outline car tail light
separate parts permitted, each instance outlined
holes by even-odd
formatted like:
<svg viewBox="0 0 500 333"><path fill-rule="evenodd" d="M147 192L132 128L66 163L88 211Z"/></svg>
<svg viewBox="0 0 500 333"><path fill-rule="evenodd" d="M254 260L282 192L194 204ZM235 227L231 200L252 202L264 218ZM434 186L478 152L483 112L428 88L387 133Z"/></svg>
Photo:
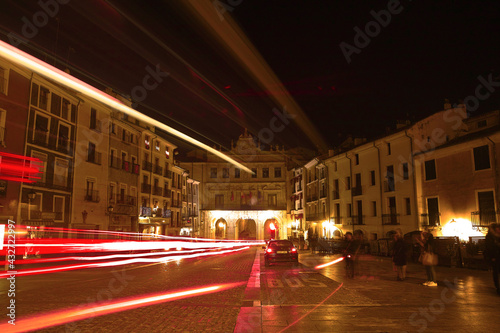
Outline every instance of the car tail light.
<svg viewBox="0 0 500 333"><path fill-rule="evenodd" d="M268 253L272 253L274 251L270 248L269 248L265 251Z"/></svg>
<svg viewBox="0 0 500 333"><path fill-rule="evenodd" d="M292 252L294 253L298 251L297 250L296 248L292 248L291 251Z"/></svg>

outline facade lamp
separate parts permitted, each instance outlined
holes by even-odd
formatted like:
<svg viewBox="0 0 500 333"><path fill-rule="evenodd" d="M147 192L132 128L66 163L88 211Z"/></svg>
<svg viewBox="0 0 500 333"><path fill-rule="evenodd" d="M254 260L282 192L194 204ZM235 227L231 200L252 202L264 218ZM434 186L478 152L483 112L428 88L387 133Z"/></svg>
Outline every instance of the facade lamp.
<svg viewBox="0 0 500 333"><path fill-rule="evenodd" d="M113 212L114 208L112 205L109 205L107 208L108 213L111 214Z"/></svg>

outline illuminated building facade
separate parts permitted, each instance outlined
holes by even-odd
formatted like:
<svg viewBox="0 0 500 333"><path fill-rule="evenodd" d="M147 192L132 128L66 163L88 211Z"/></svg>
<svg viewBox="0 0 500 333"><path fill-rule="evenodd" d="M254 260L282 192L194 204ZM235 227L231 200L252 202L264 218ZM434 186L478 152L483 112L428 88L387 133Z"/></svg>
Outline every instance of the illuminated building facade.
<svg viewBox="0 0 500 333"><path fill-rule="evenodd" d="M290 196L287 184L287 168L290 163L290 157L285 150L276 146L266 150L261 149L252 135L245 133L240 136L236 144L232 144L228 156L236 158L253 171L253 175L231 165L210 153L196 151L189 154L185 161L180 163L183 168L189 171L190 176L200 181L199 200L201 218L200 225L200 236L225 239L270 239L272 225L276 226L275 237L281 239L289 237L291 224L287 214L287 201Z"/></svg>
<svg viewBox="0 0 500 333"><path fill-rule="evenodd" d="M289 181L290 189L289 193L291 193L289 207L291 223L290 228L290 233L293 238L298 238L302 237L307 238L304 232L305 228L305 218L304 214L305 200L306 200L304 195L305 191L304 183L305 185L304 171L304 167L293 167L289 172Z"/></svg>
<svg viewBox="0 0 500 333"><path fill-rule="evenodd" d="M489 113L464 120L465 129L459 132L459 136L452 140L434 149L420 152L414 156L417 162L416 175L420 185L417 190L420 209L420 226L430 228L436 235L453 236L458 236L465 241L470 236L484 235L490 223L499 221L498 210L499 177L498 172L498 162L500 155L499 146L500 142L499 111Z"/></svg>
<svg viewBox="0 0 500 333"><path fill-rule="evenodd" d="M30 86L30 73L24 69L0 58L0 152L10 153L22 157L25 151L26 131L26 126L28 114L28 105ZM7 219L17 220L19 212L19 203L21 199L25 202L29 201L28 198L20 198L21 183L4 179L0 179L0 223L7 223ZM9 161L3 157L0 157L2 165ZM3 170L0 170L0 175L7 176ZM10 159L15 163L17 159Z"/></svg>
<svg viewBox="0 0 500 333"><path fill-rule="evenodd" d="M173 171L174 167L173 160L173 155L174 151L177 147L173 145L161 136L161 132L153 127L147 126L147 124L139 123L142 133L139 146L140 150L141 165L140 172L140 215L139 220L140 228L140 232L167 235L179 235L179 230L174 223L174 195L173 190L175 176Z"/></svg>
<svg viewBox="0 0 500 333"><path fill-rule="evenodd" d="M20 206L20 216L19 221L26 225L37 226L47 226L68 227L70 223L73 188L76 141L76 125L79 100L73 91L52 82L33 73L31 83L28 118L26 126L26 142L24 155L36 158L42 161L41 177L34 185L22 184ZM27 196L30 192L36 193L32 199Z"/></svg>

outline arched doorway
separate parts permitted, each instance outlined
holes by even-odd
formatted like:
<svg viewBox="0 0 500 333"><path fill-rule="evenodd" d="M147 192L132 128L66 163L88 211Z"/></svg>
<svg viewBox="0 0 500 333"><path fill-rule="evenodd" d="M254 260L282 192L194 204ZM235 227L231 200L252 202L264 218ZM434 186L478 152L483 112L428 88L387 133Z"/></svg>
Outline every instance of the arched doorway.
<svg viewBox="0 0 500 333"><path fill-rule="evenodd" d="M227 223L222 217L215 222L215 238L222 239L228 238L227 237Z"/></svg>
<svg viewBox="0 0 500 333"><path fill-rule="evenodd" d="M257 233L256 224L254 220L252 219L242 219L238 220L238 239L249 240L253 240L257 239Z"/></svg>
<svg viewBox="0 0 500 333"><path fill-rule="evenodd" d="M265 221L264 226L264 240L267 240L273 238L271 234L272 232L272 228L271 224L273 224L274 228L274 234L275 232L274 239L279 239L279 226L276 220L277 219L269 219Z"/></svg>

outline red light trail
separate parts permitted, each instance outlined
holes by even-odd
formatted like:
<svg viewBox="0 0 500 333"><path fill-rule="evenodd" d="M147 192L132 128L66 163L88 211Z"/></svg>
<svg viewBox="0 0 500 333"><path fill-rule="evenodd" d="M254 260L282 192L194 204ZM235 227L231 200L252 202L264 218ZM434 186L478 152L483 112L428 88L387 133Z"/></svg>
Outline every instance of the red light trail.
<svg viewBox="0 0 500 333"><path fill-rule="evenodd" d="M316 266L315 265L315 269L321 269L328 266L335 264L345 259L343 258L345 257L341 257L337 259L327 263Z"/></svg>
<svg viewBox="0 0 500 333"><path fill-rule="evenodd" d="M156 294L144 297L129 298L119 301L106 302L98 306L75 307L71 309L52 312L47 314L37 315L29 318L16 320L16 325L14 326L7 323L0 324L0 331L15 333L16 332L25 332L60 325L71 322L104 315L150 305L177 300L189 297L198 296L221 291L237 287L247 282L238 282L218 285L217 285L166 293Z"/></svg>

